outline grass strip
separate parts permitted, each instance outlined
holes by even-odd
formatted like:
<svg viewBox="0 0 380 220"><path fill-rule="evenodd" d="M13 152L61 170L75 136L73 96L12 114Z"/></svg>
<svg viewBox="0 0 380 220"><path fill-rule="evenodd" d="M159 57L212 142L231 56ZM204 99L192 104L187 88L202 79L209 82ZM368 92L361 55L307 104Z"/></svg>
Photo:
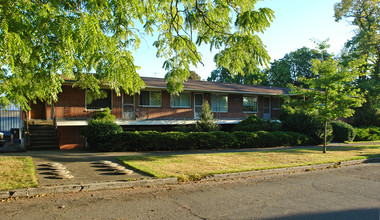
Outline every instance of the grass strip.
<svg viewBox="0 0 380 220"><path fill-rule="evenodd" d="M166 155L158 156L130 156L116 157L125 164L143 172L158 178L176 177L179 181L197 180L209 175L218 174L258 170L302 166L329 163L344 161L380 157L380 145L370 145L368 146L352 146L332 147L328 148L328 152L325 154L322 153L321 148L306 148L283 150L274 150L251 152L246 152L194 154Z"/></svg>
<svg viewBox="0 0 380 220"><path fill-rule="evenodd" d="M32 159L29 157L5 157L0 159L0 191L21 188L35 187L39 185L38 184L36 176Z"/></svg>

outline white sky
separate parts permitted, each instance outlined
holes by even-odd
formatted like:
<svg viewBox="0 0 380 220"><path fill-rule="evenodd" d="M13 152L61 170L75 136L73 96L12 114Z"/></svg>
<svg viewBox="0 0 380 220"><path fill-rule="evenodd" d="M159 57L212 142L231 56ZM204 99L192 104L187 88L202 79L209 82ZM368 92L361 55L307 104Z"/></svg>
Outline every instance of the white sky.
<svg viewBox="0 0 380 220"><path fill-rule="evenodd" d="M305 46L314 49L315 45L310 39L314 39L322 41L328 39L331 46L329 52L338 55L343 47L345 42L353 36L354 26L349 26L346 21L335 22L334 17L334 5L341 0L264 0L255 5L257 8L262 7L267 7L272 9L275 13L275 18L270 28L263 34L259 35L267 47L268 52L272 60L276 59L280 59L286 54L296 50ZM156 58L156 49L152 45L154 41L155 37L150 37L142 41L140 48L134 55L135 59L135 65L142 67L138 72L140 76L159 77L163 78L166 72L162 67L164 60ZM212 70L216 68L213 59L216 51L210 52L208 46L204 46L198 49L202 55L203 67L200 63L198 67L192 69L201 76L202 80L206 80L210 75Z"/></svg>

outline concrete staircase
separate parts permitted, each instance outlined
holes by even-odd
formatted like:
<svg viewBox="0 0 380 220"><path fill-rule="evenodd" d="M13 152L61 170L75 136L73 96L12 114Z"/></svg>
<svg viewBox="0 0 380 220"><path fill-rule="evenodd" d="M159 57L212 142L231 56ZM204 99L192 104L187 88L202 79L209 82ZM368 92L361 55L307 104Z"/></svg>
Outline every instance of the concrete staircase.
<svg viewBox="0 0 380 220"><path fill-rule="evenodd" d="M59 144L55 128L54 129L54 124L52 120L31 120L30 119L29 124L30 145L29 148L31 150L59 150Z"/></svg>

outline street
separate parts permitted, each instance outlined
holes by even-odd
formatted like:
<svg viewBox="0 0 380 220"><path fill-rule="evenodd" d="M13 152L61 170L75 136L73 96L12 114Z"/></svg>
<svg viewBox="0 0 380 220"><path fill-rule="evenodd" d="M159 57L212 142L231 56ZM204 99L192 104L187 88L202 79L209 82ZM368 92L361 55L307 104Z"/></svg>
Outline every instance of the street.
<svg viewBox="0 0 380 220"><path fill-rule="evenodd" d="M268 177L257 179L253 178L237 180L194 183L187 183L171 186L103 191L99 191L49 195L35 198L25 198L0 202L0 219L373 219L380 220L380 163L373 163L327 170Z"/></svg>

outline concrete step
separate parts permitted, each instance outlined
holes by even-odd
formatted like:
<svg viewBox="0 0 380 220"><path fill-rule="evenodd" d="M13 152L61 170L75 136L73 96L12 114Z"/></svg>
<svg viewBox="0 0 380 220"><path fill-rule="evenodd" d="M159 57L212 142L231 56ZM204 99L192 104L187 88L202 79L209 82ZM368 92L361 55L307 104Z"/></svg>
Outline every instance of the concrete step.
<svg viewBox="0 0 380 220"><path fill-rule="evenodd" d="M31 150L59 150L59 146L57 143L56 145L52 144L53 145L32 145L28 148Z"/></svg>
<svg viewBox="0 0 380 220"><path fill-rule="evenodd" d="M39 132L35 131L37 132L31 132L28 134L32 137L43 137L50 136L54 136L56 135L55 131L37 131Z"/></svg>
<svg viewBox="0 0 380 220"><path fill-rule="evenodd" d="M34 140L30 142L32 146L33 145L53 145L58 144L58 142L55 138L55 140L53 139L51 140Z"/></svg>

